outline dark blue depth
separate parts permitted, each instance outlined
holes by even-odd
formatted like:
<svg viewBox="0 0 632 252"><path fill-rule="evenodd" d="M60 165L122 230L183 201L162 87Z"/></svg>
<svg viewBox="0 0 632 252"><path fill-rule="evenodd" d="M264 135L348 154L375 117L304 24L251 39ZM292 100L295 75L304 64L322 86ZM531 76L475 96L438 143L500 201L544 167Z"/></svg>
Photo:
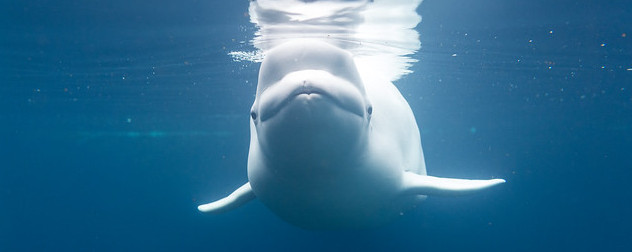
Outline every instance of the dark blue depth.
<svg viewBox="0 0 632 252"><path fill-rule="evenodd" d="M396 83L410 104L419 122L429 175L478 178L495 176L507 179L507 184L482 193L456 198L432 197L391 225L379 229L329 232L303 230L282 222L257 201L235 211L217 216L198 213L196 205L224 196L246 181L249 109L254 98L258 64L231 61L228 51L253 49L248 43L255 29L247 17L248 1L2 1L0 8L0 246L0 251L345 251L626 251L632 246L630 188L632 171L632 6L628 1L582 1L424 0L419 11L423 19L419 27L422 43L413 72Z"/></svg>

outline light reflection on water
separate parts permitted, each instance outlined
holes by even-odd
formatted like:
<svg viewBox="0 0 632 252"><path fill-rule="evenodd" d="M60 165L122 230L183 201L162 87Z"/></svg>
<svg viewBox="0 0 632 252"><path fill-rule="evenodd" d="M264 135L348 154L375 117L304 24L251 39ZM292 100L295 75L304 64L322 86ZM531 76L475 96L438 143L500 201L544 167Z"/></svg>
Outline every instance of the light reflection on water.
<svg viewBox="0 0 632 252"><path fill-rule="evenodd" d="M411 57L420 47L419 33L414 29L422 19L416 10L422 0L370 1L365 0L347 1L310 1L288 0L276 1L261 0L250 2L249 13L252 23L256 25L258 29L252 42L257 51L234 51L229 54L237 61L246 61L261 62L266 51L278 45L291 40L308 38L326 41L348 51L353 54L361 70L372 73L378 73L383 78L393 81L404 75L413 72L409 69L416 60Z"/></svg>

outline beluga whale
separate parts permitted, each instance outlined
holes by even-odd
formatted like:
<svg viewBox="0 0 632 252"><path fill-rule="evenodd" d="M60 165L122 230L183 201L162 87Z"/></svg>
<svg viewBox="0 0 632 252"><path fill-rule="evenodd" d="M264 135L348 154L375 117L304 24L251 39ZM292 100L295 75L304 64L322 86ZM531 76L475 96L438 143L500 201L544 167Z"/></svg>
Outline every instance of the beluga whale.
<svg viewBox="0 0 632 252"><path fill-rule="evenodd" d="M352 54L327 40L306 38L287 41L267 51L260 67L255 99L250 112L250 144L247 166L248 181L225 198L198 206L199 211L210 213L222 213L236 208L256 198L283 220L305 229L328 229L376 227L388 223L429 196L436 195L461 195L492 187L506 181L502 179L479 180L435 177L427 175L418 126L410 106L392 82L360 68Z"/></svg>

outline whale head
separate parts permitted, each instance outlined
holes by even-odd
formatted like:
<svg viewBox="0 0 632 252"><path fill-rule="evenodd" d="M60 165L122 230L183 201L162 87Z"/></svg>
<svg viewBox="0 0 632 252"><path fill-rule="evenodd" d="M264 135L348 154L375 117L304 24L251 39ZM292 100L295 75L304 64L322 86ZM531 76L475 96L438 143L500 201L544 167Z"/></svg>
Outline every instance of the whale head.
<svg viewBox="0 0 632 252"><path fill-rule="evenodd" d="M365 143L373 108L367 97L364 85L351 56L348 52L324 42L309 40L296 40L278 46L268 52L261 66L255 101L251 110L251 118L259 146L265 155L278 161L298 161L308 163L328 161L322 159L335 159L341 156L348 155L362 147Z"/></svg>

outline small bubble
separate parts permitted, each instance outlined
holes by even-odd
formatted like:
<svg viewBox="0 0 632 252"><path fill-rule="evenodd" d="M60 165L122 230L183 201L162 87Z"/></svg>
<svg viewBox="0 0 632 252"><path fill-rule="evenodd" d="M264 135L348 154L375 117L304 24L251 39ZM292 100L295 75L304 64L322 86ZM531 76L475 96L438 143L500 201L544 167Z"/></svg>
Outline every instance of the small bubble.
<svg viewBox="0 0 632 252"><path fill-rule="evenodd" d="M603 43L599 46L604 47L606 46L606 43Z"/></svg>

